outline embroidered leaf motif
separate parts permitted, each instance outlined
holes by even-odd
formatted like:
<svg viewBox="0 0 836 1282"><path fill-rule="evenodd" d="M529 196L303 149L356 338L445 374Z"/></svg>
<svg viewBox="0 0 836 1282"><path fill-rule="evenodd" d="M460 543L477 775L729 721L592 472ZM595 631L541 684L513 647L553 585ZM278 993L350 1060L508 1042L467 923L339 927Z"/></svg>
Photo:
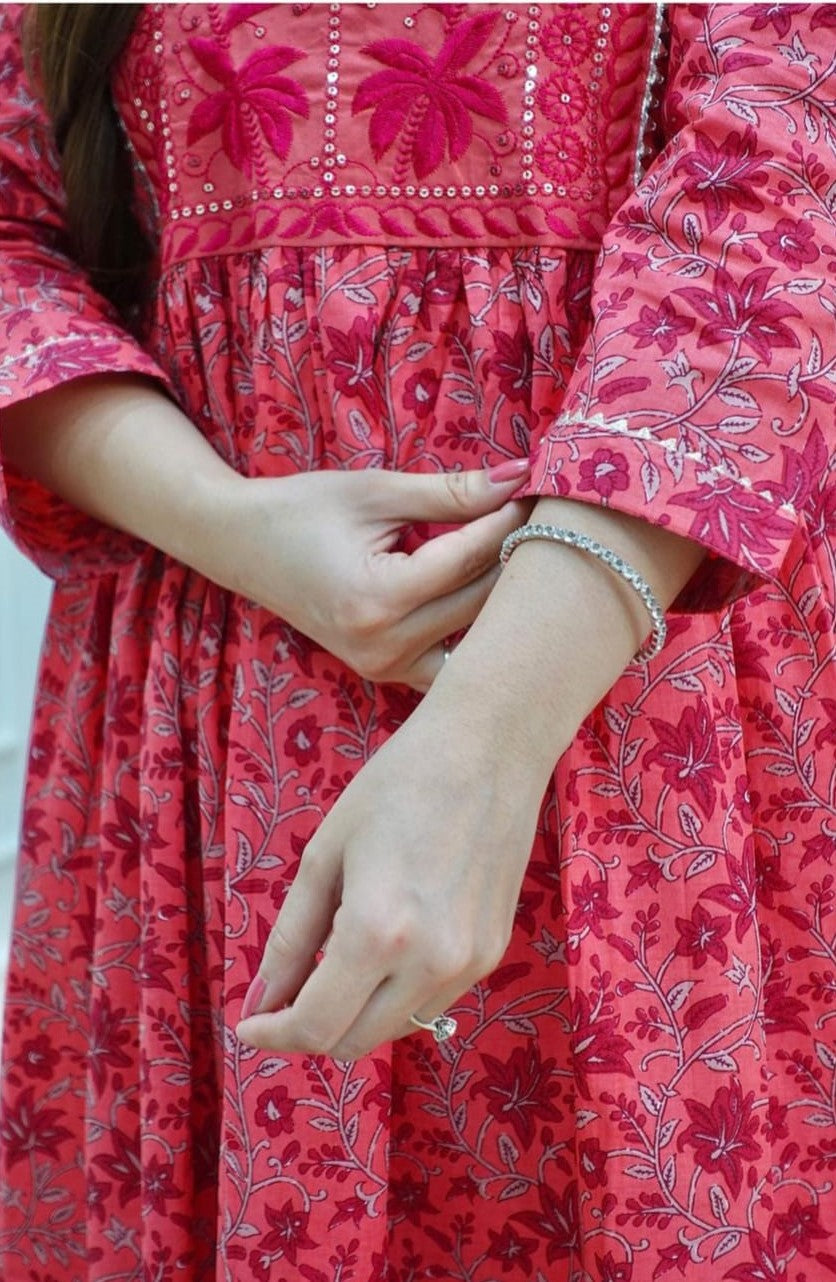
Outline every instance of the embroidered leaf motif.
<svg viewBox="0 0 836 1282"><path fill-rule="evenodd" d="M189 119L186 141L189 146L209 134L220 130L223 149L232 164L248 176L253 175L260 141L258 131L263 135L272 151L282 159L287 158L292 140L291 113L307 119L309 108L306 92L299 82L279 74L287 65L307 56L304 51L285 46L274 46L258 49L239 68L235 68L225 50L206 38L193 38L188 45L203 70L222 86L195 107Z"/></svg>
<svg viewBox="0 0 836 1282"><path fill-rule="evenodd" d="M352 105L354 115L372 109L369 134L373 155L378 161L401 138L395 169L396 179L403 179L410 167L419 179L427 176L443 162L446 153L451 162L462 157L473 139L473 115L505 125L507 121L506 105L497 91L484 77L465 73L466 66L482 49L499 14L488 11L455 26L434 58L418 45L405 39L386 39L369 44L361 51L384 65L385 69L368 75L359 86Z"/></svg>

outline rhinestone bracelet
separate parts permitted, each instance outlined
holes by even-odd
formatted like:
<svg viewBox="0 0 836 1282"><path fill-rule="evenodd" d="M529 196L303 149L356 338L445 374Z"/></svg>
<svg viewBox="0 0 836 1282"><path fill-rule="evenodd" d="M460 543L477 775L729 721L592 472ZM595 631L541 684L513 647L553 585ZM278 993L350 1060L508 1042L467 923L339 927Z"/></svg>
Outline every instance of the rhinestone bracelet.
<svg viewBox="0 0 836 1282"><path fill-rule="evenodd" d="M542 539L557 542L591 553L626 581L640 596L651 618L653 626L651 635L635 656L635 660L647 663L661 651L666 640L667 626L662 608L649 586L639 572L609 548L576 531L551 525L533 523L518 527L505 538L500 553L500 564L504 566L517 545L529 540Z"/></svg>

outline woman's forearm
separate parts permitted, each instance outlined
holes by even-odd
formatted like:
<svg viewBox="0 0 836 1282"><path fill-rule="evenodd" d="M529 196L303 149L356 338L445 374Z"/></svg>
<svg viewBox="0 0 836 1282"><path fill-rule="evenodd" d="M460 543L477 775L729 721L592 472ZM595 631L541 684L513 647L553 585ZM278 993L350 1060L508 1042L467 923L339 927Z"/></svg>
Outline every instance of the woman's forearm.
<svg viewBox="0 0 836 1282"><path fill-rule="evenodd" d="M554 543L534 539L517 547L480 615L430 692L451 702L478 735L492 735L508 757L509 778L533 770L543 784L584 719L617 680L651 629L647 610L635 590L590 553ZM670 605L705 555L703 547L650 524L607 509L568 500L540 499L529 520L573 528L614 550L641 573L664 608Z"/></svg>
<svg viewBox="0 0 836 1282"><path fill-rule="evenodd" d="M0 440L5 461L86 513L146 541L220 582L225 577L224 538L228 502L242 478L226 464L174 403L151 382L132 375L104 375L78 379L2 411L0 415Z"/></svg>
<svg viewBox="0 0 836 1282"><path fill-rule="evenodd" d="M494 584L496 559L503 539L519 520L526 506L510 500L521 479L477 468L461 473L399 473L383 469L325 469L273 477L242 477L226 464L186 417L154 385L131 376L103 376L70 383L3 413L0 429L4 460L86 513L140 538L217 583L284 619L363 676L375 681L403 682L426 690L437 672L443 637L472 624ZM399 534L404 525L427 522L458 525L407 557L399 550Z"/></svg>
<svg viewBox="0 0 836 1282"><path fill-rule="evenodd" d="M0 435L5 460L90 515L145 540L226 587L238 588L237 537L244 479L226 464L178 407L148 380L118 375L80 379L1 412ZM513 762L542 776L543 783L583 719L619 677L647 634L649 621L645 607L633 589L590 554L557 544L534 541L518 546L486 604L435 687L482 734L501 735ZM705 551L697 545L642 521L594 505L544 498L536 506L529 520L573 527L612 548L643 575L666 608L695 571Z"/></svg>

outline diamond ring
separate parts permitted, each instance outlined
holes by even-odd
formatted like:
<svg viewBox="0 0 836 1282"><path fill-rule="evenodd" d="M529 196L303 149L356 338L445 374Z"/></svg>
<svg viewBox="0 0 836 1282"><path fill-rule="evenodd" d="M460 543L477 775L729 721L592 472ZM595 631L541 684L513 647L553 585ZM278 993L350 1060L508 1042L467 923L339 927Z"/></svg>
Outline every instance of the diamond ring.
<svg viewBox="0 0 836 1282"><path fill-rule="evenodd" d="M457 1031L457 1020L450 1016L442 1014L430 1021L423 1021L414 1015L410 1016L410 1021L417 1027L432 1033L436 1042L439 1044L451 1038Z"/></svg>

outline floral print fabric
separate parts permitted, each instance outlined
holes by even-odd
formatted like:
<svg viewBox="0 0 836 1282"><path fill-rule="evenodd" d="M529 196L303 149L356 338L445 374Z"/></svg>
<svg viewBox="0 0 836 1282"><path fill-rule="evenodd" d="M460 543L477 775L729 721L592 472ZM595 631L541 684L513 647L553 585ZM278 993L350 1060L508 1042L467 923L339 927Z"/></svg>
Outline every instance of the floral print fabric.
<svg viewBox="0 0 836 1282"><path fill-rule="evenodd" d="M584 200L545 192L546 164L522 195L565 228L465 242L336 223L352 203L310 197L299 241L276 230L308 198L264 196L307 120L361 123L387 195L358 200L359 218L381 217L403 167L458 165L456 183L477 190L486 143L521 104L519 82L495 70L541 52L528 154L588 157L589 105L568 76L564 104L549 70L567 47L600 69L614 111L628 53L634 66L627 127L604 143L596 174L630 171L644 132L639 110L654 56L654 15L642 6L512 6L500 49L493 6L295 6L291 8L189 6L145 10L117 78L146 220L161 247L155 301L142 344L132 341L63 255L55 169L20 61L13 9L2 12L0 387L7 403L96 370L139 370L161 378L224 457L252 476L317 467L452 468L532 453L535 491L614 506L703 542L711 556L675 604L667 647L647 668L631 666L579 732L550 783L507 957L456 1009L461 1035L441 1048L419 1034L354 1065L253 1053L230 1030L304 843L352 775L415 704L401 688L369 686L283 623L140 543L115 535L5 469L3 518L16 540L56 578L30 752L3 1070L0 1259L12 1282L102 1282L106 1278L305 1282L695 1279L707 1263L720 1278L809 1282L835 1274L834 972L836 485L834 470L832 13L828 6L672 7L662 126L668 141L635 193L624 192L599 245L570 225ZM430 146L405 133L432 67L441 85ZM325 93L331 46L366 51L343 98ZM167 126L144 128L142 84L153 100L161 67L168 70ZM319 89L302 56L335 15L342 34L322 51ZM182 216L191 153L206 191L205 216ZM480 220L518 212L501 191L473 199ZM258 193L254 212L237 203L239 181Z"/></svg>

